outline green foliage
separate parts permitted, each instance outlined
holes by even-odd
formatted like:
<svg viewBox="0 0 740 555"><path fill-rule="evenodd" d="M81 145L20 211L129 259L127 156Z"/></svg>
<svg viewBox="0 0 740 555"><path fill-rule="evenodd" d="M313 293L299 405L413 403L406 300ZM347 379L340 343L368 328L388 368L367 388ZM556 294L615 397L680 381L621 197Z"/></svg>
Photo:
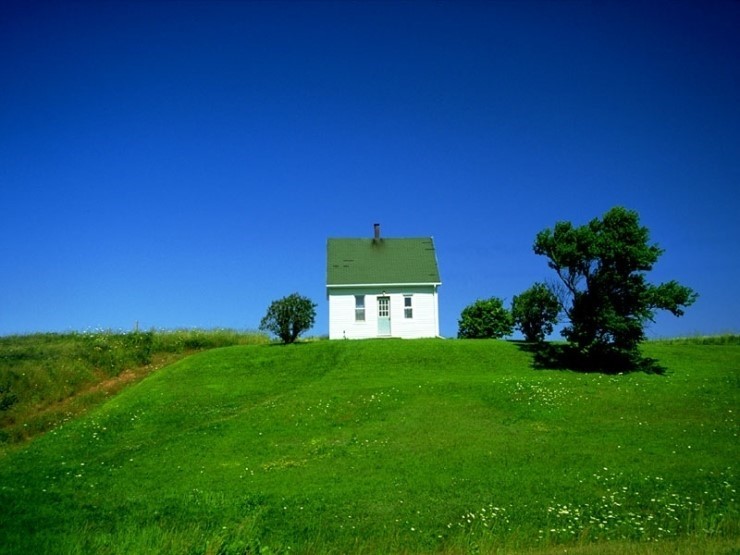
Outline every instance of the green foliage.
<svg viewBox="0 0 740 555"><path fill-rule="evenodd" d="M526 340L532 342L542 342L553 330L553 326L556 322L561 309L558 299L544 283L536 283L520 295L514 297L512 303L512 316L517 328L522 332Z"/></svg>
<svg viewBox="0 0 740 555"><path fill-rule="evenodd" d="M493 338L498 338L510 335L513 331L513 322L511 314L503 305L503 301L495 296L488 299L479 299L472 304L464 308L458 323L458 337L470 339Z"/></svg>
<svg viewBox="0 0 740 555"><path fill-rule="evenodd" d="M564 553L736 553L740 543L740 516L737 503L737 369L740 363L739 346L647 343L641 347L670 370L665 376L641 374L614 375L532 371L532 357L523 345L506 341L414 340L311 342L293 350L260 345L210 350L164 368L87 414L0 458L0 553L170 553Z"/></svg>
<svg viewBox="0 0 740 555"><path fill-rule="evenodd" d="M317 305L307 298L300 296L297 292L272 302L260 323L259 329L271 333L280 338L283 343L288 344L295 342L299 335L313 326L316 314L315 309Z"/></svg>
<svg viewBox="0 0 740 555"><path fill-rule="evenodd" d="M649 244L649 229L640 225L638 213L620 207L610 209L601 219L594 219L584 226L575 227L569 222L558 222L553 229L545 229L537 235L534 245L535 253L546 256L549 267L555 270L563 287L558 291L561 303L571 323L562 332L588 360L614 368L629 368L639 364L638 344L644 340L644 325L653 319L656 310L668 310L677 316L683 315L683 309L696 301L697 294L689 288L672 281L657 286L648 283L645 274L651 270L663 251L656 244Z"/></svg>

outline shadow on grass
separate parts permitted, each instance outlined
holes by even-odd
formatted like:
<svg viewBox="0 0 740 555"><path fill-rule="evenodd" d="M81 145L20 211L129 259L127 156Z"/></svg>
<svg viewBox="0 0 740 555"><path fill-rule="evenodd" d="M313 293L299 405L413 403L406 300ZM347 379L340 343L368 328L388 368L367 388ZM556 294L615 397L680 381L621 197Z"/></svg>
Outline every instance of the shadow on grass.
<svg viewBox="0 0 740 555"><path fill-rule="evenodd" d="M656 359L645 357L632 357L619 352L605 352L597 354L586 355L570 344L560 343L539 343L515 342L519 349L533 354L533 367L537 370L566 370L583 373L592 373L615 374L637 372L662 375L666 373L666 368L660 365Z"/></svg>
<svg viewBox="0 0 740 555"><path fill-rule="evenodd" d="M265 345L272 347L283 347L296 346L309 345L324 342L328 342L328 338L325 339L321 337L317 338L313 337L307 337L305 338L301 337L290 343L286 343L278 339L274 339Z"/></svg>

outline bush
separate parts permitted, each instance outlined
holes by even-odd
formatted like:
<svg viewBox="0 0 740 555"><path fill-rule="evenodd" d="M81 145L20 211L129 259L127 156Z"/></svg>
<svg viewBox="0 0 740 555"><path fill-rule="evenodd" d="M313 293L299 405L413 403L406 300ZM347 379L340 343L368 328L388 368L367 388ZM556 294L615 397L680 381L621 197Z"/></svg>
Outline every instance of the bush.
<svg viewBox="0 0 740 555"><path fill-rule="evenodd" d="M514 296L512 303L512 315L515 325L523 334L526 340L532 342L543 342L546 336L553 332L553 326L557 321L561 306L556 297L545 284L536 282L533 286L518 296Z"/></svg>
<svg viewBox="0 0 740 555"><path fill-rule="evenodd" d="M503 301L495 296L488 299L479 299L464 309L458 322L459 328L458 337L474 339L485 338L498 338L510 335L513 331L513 321L511 313L503 306Z"/></svg>
<svg viewBox="0 0 740 555"><path fill-rule="evenodd" d="M287 344L295 342L299 335L313 326L316 314L315 309L317 305L307 298L295 293L272 302L260 323L259 329L273 334L280 338L283 343Z"/></svg>

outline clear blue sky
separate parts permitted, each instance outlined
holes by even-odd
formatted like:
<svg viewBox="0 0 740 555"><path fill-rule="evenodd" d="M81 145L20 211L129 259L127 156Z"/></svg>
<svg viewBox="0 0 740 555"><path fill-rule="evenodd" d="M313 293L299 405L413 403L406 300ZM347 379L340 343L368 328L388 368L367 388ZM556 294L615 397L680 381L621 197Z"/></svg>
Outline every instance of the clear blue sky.
<svg viewBox="0 0 740 555"><path fill-rule="evenodd" d="M376 221L385 236L434 236L443 283L440 292L441 332L454 337L461 309L479 297L500 296L508 301L536 281L555 277L531 247L537 232L564 219L581 225L618 204L635 210L665 253L650 276L653 282L674 279L697 290L701 297L682 319L661 315L648 331L650 337L740 331L740 2L341 2L137 1L111 2L3 2L0 17L0 334L72 330L197 327L256 328L270 301L296 291L319 303L315 335L329 333L325 286L326 237L371 236Z"/></svg>

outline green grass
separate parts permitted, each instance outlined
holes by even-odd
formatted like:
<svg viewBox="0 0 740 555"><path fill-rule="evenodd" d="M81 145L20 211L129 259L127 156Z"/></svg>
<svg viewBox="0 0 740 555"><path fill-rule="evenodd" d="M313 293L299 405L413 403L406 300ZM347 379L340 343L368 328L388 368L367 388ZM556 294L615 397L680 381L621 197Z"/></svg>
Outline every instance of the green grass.
<svg viewBox="0 0 740 555"><path fill-rule="evenodd" d="M81 418L75 419L0 459L0 552L9 553L465 553L476 552L677 553L682 552L737 553L740 547L736 494L740 345L649 342L643 350L668 370L662 375L636 373L612 376L532 369L531 355L516 344L497 341L319 341L291 346L262 345L221 348L189 357L154 373Z"/></svg>
<svg viewBox="0 0 740 555"><path fill-rule="evenodd" d="M265 335L252 332L238 332L226 329L204 330L188 330L133 332L100 331L89 333L41 334L0 337L0 449L21 442L47 431L101 403L128 383L137 381L162 366L197 351L230 345L263 344L269 342Z"/></svg>
<svg viewBox="0 0 740 555"><path fill-rule="evenodd" d="M653 341L665 344L682 344L705 345L740 345L740 335L731 333L726 334L712 335L707 336L703 335L699 335L684 337L669 338L655 340Z"/></svg>

